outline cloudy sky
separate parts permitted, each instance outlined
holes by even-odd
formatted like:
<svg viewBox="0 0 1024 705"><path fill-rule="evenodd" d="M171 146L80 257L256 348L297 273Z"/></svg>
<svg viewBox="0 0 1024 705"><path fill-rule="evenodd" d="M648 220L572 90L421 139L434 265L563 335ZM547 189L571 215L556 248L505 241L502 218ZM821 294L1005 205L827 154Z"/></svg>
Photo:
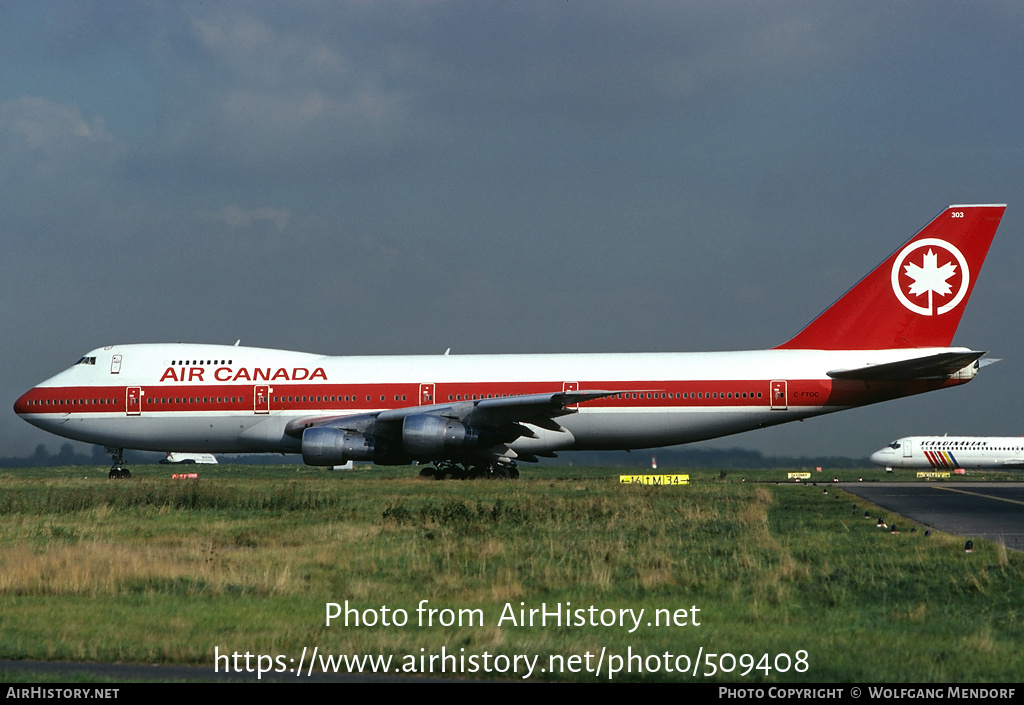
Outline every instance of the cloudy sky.
<svg viewBox="0 0 1024 705"><path fill-rule="evenodd" d="M949 203L999 202L1009 207L955 341L1005 359L966 387L716 441L777 454L867 454L900 434L923 433L1022 434L1024 387L1024 239L1024 7L1018 2L514 2L43 2L0 3L0 185L2 397L9 401L93 348L112 343L183 341L233 343L337 354L718 350L769 348L786 340ZM7 413L0 416L0 455L25 455L42 441L54 452L61 442Z"/></svg>

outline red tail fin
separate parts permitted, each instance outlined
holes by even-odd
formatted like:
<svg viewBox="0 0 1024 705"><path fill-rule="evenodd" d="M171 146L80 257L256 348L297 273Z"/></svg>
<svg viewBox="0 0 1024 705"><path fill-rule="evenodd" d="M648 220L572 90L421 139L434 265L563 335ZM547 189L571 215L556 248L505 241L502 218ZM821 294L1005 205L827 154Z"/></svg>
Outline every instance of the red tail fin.
<svg viewBox="0 0 1024 705"><path fill-rule="evenodd" d="M948 208L788 342L778 349L823 349L827 350L949 347L1006 205L956 205Z"/></svg>

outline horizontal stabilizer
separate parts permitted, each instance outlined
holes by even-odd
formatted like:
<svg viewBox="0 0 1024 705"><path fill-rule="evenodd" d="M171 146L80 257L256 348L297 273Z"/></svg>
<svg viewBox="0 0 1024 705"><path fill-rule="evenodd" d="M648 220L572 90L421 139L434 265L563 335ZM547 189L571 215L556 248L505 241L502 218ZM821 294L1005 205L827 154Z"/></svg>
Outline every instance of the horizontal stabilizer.
<svg viewBox="0 0 1024 705"><path fill-rule="evenodd" d="M834 379L868 381L898 381L927 378L939 378L951 375L973 363L984 355L984 351L971 351L963 353L950 352L934 354L918 358L845 370L835 370L827 372L828 376Z"/></svg>

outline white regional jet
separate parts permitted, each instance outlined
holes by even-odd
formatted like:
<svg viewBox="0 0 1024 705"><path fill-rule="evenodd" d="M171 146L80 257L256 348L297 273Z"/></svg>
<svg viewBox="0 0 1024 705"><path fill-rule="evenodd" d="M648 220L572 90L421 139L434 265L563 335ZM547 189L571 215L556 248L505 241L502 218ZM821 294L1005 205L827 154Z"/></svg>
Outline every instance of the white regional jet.
<svg viewBox="0 0 1024 705"><path fill-rule="evenodd" d="M557 451L659 447L703 440L962 384L976 376L983 353L950 344L1006 205L960 205L949 207L789 341L771 350L703 353L471 355L335 357L288 351L200 344L111 345L88 352L75 365L29 390L15 402L15 412L31 424L67 438L110 447L114 461L110 477L130 477L122 462L123 448L199 453L277 452L302 454L305 464L337 466L352 460L386 464L431 463L424 476L518 476L516 462L554 456Z"/></svg>
<svg viewBox="0 0 1024 705"><path fill-rule="evenodd" d="M1024 469L1024 437L960 437L938 436L934 437L903 437L870 455L871 462L889 468L949 469Z"/></svg>

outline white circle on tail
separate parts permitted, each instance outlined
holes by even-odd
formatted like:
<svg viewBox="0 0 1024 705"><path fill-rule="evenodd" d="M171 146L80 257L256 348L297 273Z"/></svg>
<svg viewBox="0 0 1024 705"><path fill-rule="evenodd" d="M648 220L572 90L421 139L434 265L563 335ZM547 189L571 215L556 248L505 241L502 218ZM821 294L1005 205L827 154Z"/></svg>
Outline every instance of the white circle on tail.
<svg viewBox="0 0 1024 705"><path fill-rule="evenodd" d="M939 238L926 238L907 245L896 258L891 271L892 288L898 300L910 311L927 316L944 314L955 308L965 297L969 287L969 268L966 259L956 247ZM960 280L955 295L953 290L956 278ZM923 303L914 303L909 297L914 297Z"/></svg>

